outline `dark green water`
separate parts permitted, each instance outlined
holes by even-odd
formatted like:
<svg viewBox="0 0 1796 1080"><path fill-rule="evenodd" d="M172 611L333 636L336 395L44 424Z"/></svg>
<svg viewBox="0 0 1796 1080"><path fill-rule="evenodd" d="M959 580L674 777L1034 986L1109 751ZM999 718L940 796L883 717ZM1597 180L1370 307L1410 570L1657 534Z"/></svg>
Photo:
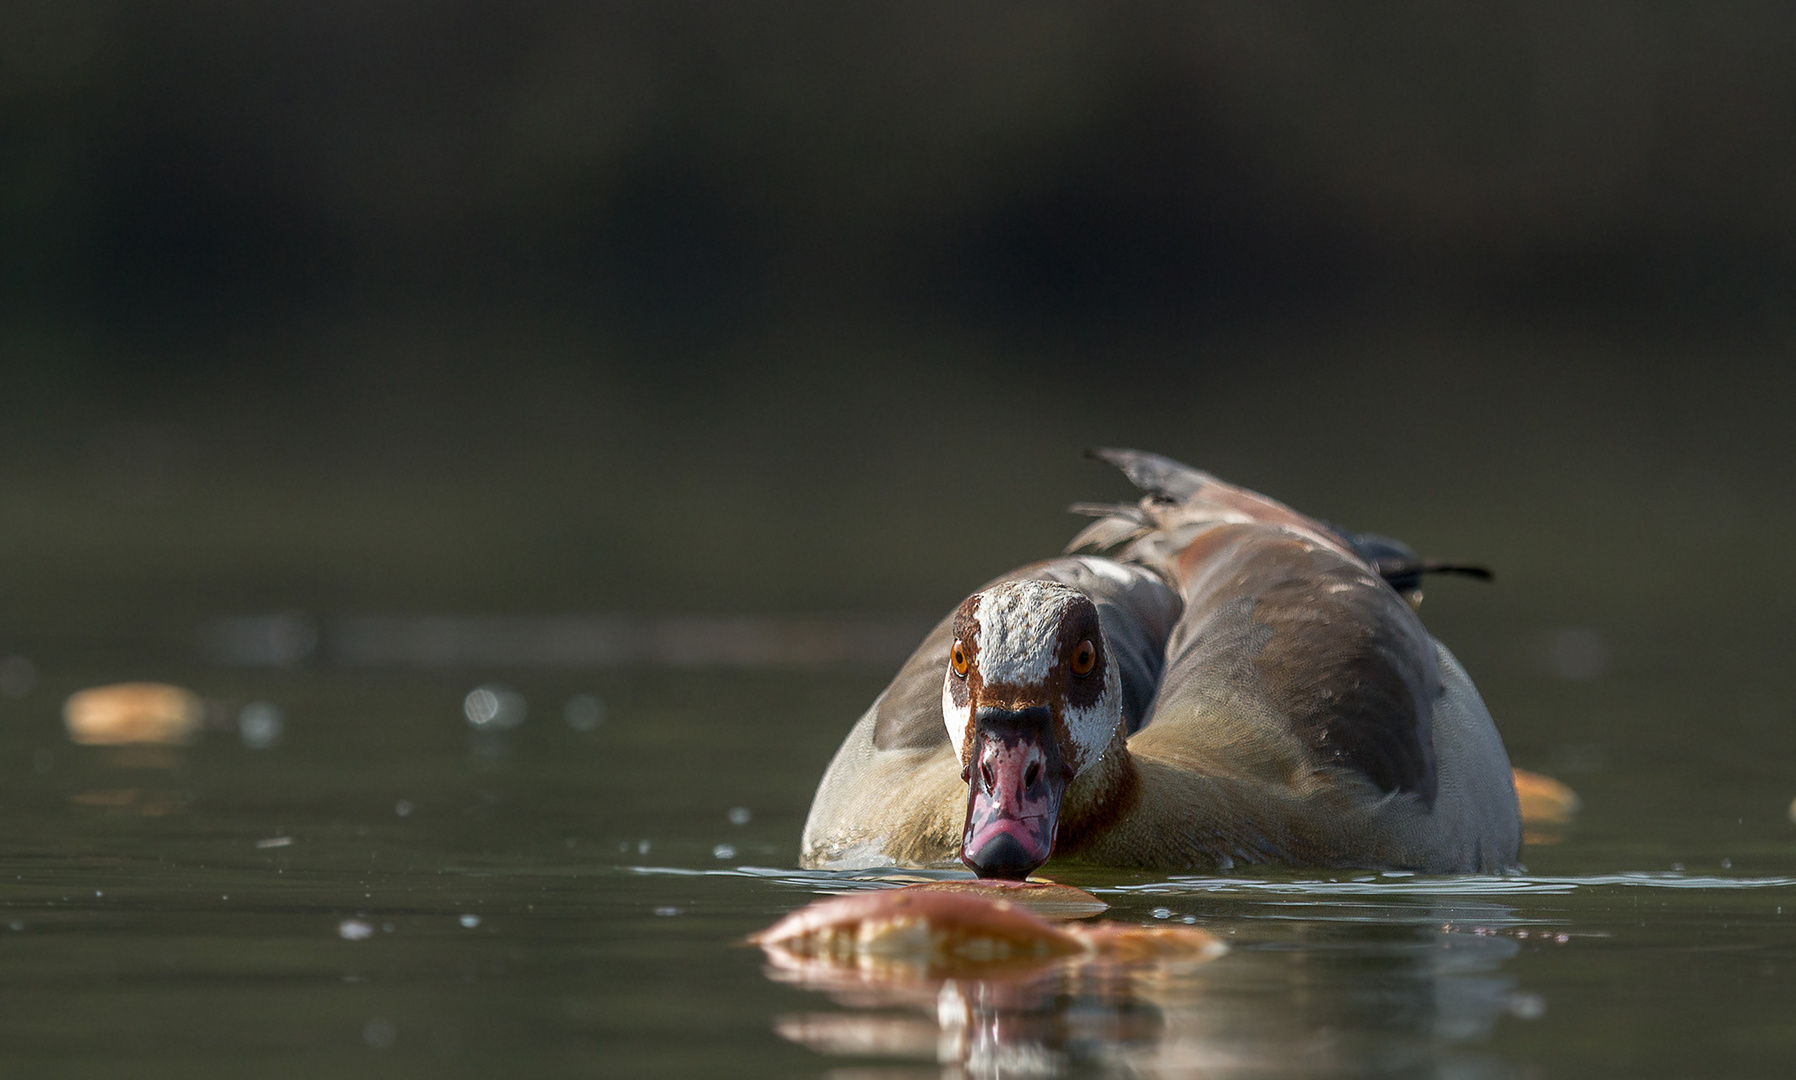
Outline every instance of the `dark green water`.
<svg viewBox="0 0 1796 1080"><path fill-rule="evenodd" d="M463 697L493 671L329 667L269 670L164 662L156 673L205 694L221 723L187 747L114 749L71 745L58 716L66 692L107 679L124 661L45 655L29 694L0 702L0 766L6 777L0 881L0 1062L14 1075L397 1075L837 1076L1371 1074L1465 1076L1786 1075L1796 1053L1796 827L1786 817L1796 778L1762 715L1711 706L1697 673L1742 655L1739 644L1654 659L1650 643L1614 636L1602 678L1546 678L1522 636L1489 629L1464 646L1521 764L1557 771L1583 793L1588 808L1561 843L1529 850L1527 876L1489 880L1254 872L1204 880L1093 873L1071 879L1103 895L1122 920L1193 919L1234 946L1211 964L1124 984L1044 986L1027 993L966 983L920 996L830 995L772 979L742 937L823 892L868 884L795 871L797 836L815 780L841 734L886 676L871 666L826 670L633 668L499 673L530 705L511 731L475 730L463 716ZM256 699L279 706L284 726L273 745L253 749L229 721ZM603 721L580 731L564 720L564 702L580 693L603 698Z"/></svg>
<svg viewBox="0 0 1796 1080"><path fill-rule="evenodd" d="M1791 8L1471 6L1417 17L1414 5L999 5L850 12L822 5L252 5L9 0L0 17L0 1076L466 1076L1436 1075L1457 1077L1796 1076L1796 587L1788 551L1796 526L1796 155ZM1584 796L1583 815L1516 878L1445 880L1243 872L1219 881L1084 875L1123 920L1194 919L1235 946L1209 965L1121 978L827 994L773 978L743 936L826 890L868 886L793 870L808 798L838 740L907 651L872 632L807 631L761 651L762 623L671 625L677 616L890 613L931 623L983 579L1061 548L1067 502L1138 497L1080 450L1108 444L1162 451L1329 519L1497 569L1497 583L1431 582L1426 618L1478 680L1517 764L1559 776ZM325 625L316 653L273 638L220 650L210 619L295 608L331 618L634 612L670 620L659 643L626 620L573 626L574 649L526 634L460 651L446 622L412 641ZM71 691L136 678L183 684L208 699L215 724L188 746L111 750L71 744L59 712ZM514 729L471 728L464 698L500 680L529 703ZM602 724L565 722L576 695L603 698Z"/></svg>

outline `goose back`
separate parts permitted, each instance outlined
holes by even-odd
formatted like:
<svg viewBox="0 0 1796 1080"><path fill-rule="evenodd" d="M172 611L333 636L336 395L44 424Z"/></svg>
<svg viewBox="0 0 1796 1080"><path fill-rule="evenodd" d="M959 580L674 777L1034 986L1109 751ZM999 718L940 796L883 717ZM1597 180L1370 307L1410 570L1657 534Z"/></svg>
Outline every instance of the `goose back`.
<svg viewBox="0 0 1796 1080"><path fill-rule="evenodd" d="M1129 774L1095 805L1079 806L1074 780L1055 853L1117 865L1182 868L1253 861L1491 871L1516 862L1520 831L1506 755L1477 691L1381 571L1382 548L1179 462L1133 451L1098 451L1148 492L1137 504L1074 507L1096 517L1061 557L1025 566L984 585L1024 579L1053 580L1081 590L1097 605L1106 646L1119 671ZM941 692L952 636L952 618L937 625L850 733L819 786L802 842L806 865L950 864L958 844L965 786L942 719ZM1420 563L1412 558L1394 569L1412 575Z"/></svg>

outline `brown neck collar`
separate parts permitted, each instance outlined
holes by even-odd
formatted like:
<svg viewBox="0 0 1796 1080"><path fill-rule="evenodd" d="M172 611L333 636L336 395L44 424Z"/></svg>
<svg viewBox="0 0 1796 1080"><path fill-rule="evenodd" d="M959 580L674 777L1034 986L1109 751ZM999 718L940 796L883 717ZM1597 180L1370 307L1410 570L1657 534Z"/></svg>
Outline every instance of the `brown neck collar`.
<svg viewBox="0 0 1796 1080"><path fill-rule="evenodd" d="M1120 723L1113 737L1095 764L1069 782L1062 799L1055 848L1055 854L1075 854L1082 845L1129 812L1138 796L1138 770L1127 748L1125 731Z"/></svg>

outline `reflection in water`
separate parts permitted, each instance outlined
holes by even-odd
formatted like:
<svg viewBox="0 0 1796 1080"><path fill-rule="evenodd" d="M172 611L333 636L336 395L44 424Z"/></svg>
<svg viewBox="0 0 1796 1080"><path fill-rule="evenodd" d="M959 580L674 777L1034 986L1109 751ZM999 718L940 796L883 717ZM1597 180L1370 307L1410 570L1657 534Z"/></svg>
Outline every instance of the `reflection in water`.
<svg viewBox="0 0 1796 1080"><path fill-rule="evenodd" d="M175 770L184 763L184 756L178 748L142 745L108 746L100 757L107 769L132 770Z"/></svg>
<svg viewBox="0 0 1796 1080"><path fill-rule="evenodd" d="M68 800L75 806L154 818L183 812L193 803L195 796L191 790L134 786L88 788L71 795ZM141 770L174 771L184 763L180 749L158 745L125 744L104 746L103 765L112 770Z"/></svg>
<svg viewBox="0 0 1796 1080"><path fill-rule="evenodd" d="M192 740L200 730L204 703L190 691L171 685L155 683L126 683L90 688L70 696L64 704L64 725L73 743L105 747L105 763L109 768L171 770L181 765L180 751L171 748ZM69 798L75 806L155 818L181 812L194 800L190 791L129 786L82 790Z"/></svg>
<svg viewBox="0 0 1796 1080"><path fill-rule="evenodd" d="M970 977L899 964L805 962L769 951L767 977L824 994L842 1009L777 1017L774 1030L784 1038L829 1056L937 1062L944 1077L1050 1076L1095 1069L1150 1076L1297 1073L1312 1075L1489 1072L1499 1063L1481 1060L1477 1046L1505 1015L1532 1020L1546 1008L1542 998L1521 992L1504 966L1522 948L1517 937L1530 931L1511 909L1494 903L1451 901L1349 906L1293 905L1275 939L1239 940L1267 929L1261 920L1211 926L1239 945L1211 963L1161 959L1060 961ZM1336 918L1313 919L1323 909Z"/></svg>
<svg viewBox="0 0 1796 1080"><path fill-rule="evenodd" d="M899 967L840 972L834 979L816 967L802 967L775 960L768 967L769 978L826 992L836 1003L857 1011L780 1017L774 1022L777 1034L824 1054L934 1060L966 1068L976 1075L1054 1075L1070 1061L1103 1059L1128 1051L1149 1051L1168 1037L1167 1013L1156 999L1155 987L1177 985L1176 968L1190 968L1193 963L1058 963L984 977L911 977Z"/></svg>
<svg viewBox="0 0 1796 1080"><path fill-rule="evenodd" d="M79 806L135 813L147 817L161 817L184 810L194 799L189 791L134 788L88 789L71 797L71 802Z"/></svg>

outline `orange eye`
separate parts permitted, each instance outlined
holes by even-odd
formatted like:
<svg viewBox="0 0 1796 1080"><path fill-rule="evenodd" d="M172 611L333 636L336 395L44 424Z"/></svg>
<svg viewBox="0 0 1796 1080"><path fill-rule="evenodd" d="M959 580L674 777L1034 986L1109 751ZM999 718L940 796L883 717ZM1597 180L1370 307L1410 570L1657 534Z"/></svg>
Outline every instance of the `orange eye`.
<svg viewBox="0 0 1796 1080"><path fill-rule="evenodd" d="M1089 675L1095 667L1097 658L1097 651L1091 639L1085 639L1078 644L1073 653L1070 664L1070 669L1075 676L1082 677Z"/></svg>
<svg viewBox="0 0 1796 1080"><path fill-rule="evenodd" d="M967 653L961 642L957 641L953 644L950 659L950 665L955 675L962 678L966 677L969 665L969 661Z"/></svg>

